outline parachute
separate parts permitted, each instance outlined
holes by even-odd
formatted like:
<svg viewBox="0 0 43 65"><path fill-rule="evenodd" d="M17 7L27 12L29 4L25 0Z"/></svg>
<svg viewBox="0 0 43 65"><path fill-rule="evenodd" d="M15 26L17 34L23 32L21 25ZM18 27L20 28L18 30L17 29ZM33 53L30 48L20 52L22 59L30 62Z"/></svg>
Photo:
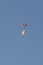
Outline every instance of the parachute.
<svg viewBox="0 0 43 65"><path fill-rule="evenodd" d="M23 28L22 32L21 30L21 35L24 36L26 32L26 27L29 25L25 24L22 24Z"/></svg>
<svg viewBox="0 0 43 65"><path fill-rule="evenodd" d="M23 28L21 32L21 35L24 36L26 32L28 25L28 24L23 23L22 26ZM29 29L27 30L32 31L32 29Z"/></svg>
<svg viewBox="0 0 43 65"><path fill-rule="evenodd" d="M25 24L23 24L21 25L27 27L29 25Z"/></svg>

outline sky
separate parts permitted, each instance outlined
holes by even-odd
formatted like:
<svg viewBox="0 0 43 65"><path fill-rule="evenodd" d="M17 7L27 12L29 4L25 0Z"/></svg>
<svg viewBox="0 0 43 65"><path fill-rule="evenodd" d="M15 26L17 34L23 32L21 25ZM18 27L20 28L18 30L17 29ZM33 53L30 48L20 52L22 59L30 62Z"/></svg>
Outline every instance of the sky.
<svg viewBox="0 0 43 65"><path fill-rule="evenodd" d="M43 0L0 0L0 65L43 65ZM23 37L21 34L21 31L24 29L22 25L24 23L28 24L28 27L26 29L26 33ZM29 31L30 28L32 31Z"/></svg>

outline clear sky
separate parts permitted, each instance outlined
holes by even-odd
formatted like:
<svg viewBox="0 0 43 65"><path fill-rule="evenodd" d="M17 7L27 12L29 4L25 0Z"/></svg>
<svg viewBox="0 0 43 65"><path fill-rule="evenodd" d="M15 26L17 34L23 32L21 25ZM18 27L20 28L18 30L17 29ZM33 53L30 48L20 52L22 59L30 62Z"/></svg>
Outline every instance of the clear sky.
<svg viewBox="0 0 43 65"><path fill-rule="evenodd" d="M43 0L0 0L0 65L43 65ZM27 23L29 25L26 29L26 33L24 37L22 37L20 33L22 32L20 31L24 28L20 25L22 25L22 23ZM29 29L32 29L32 31L29 31Z"/></svg>

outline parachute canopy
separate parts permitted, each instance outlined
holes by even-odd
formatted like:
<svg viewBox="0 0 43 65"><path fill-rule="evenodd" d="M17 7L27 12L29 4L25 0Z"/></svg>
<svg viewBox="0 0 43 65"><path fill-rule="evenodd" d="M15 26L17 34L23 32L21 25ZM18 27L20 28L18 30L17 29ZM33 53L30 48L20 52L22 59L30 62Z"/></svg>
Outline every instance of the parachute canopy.
<svg viewBox="0 0 43 65"><path fill-rule="evenodd" d="M23 25L22 23L22 26L26 26L27 28L28 25L24 23Z"/></svg>

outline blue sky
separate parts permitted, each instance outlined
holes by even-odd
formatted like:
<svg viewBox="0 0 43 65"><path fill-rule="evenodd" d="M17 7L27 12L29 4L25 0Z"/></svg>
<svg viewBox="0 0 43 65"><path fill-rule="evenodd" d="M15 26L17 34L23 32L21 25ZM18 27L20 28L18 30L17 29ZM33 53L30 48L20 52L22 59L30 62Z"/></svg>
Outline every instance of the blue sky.
<svg viewBox="0 0 43 65"><path fill-rule="evenodd" d="M43 0L0 0L0 65L43 65ZM22 37L20 33L23 28L21 25L23 24L21 23L27 23L29 25L26 29L26 33L24 37ZM32 31L29 31L29 29L32 29Z"/></svg>

